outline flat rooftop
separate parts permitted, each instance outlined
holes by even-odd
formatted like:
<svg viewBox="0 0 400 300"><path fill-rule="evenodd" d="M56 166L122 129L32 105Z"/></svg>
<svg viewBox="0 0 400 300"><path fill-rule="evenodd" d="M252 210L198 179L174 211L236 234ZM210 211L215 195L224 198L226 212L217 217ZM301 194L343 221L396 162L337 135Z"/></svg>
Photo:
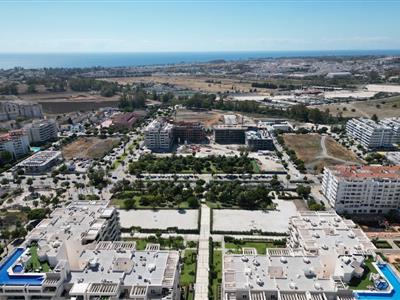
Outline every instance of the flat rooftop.
<svg viewBox="0 0 400 300"><path fill-rule="evenodd" d="M42 151L38 152L21 162L19 165L23 167L26 166L39 166L44 165L53 160L54 159L61 158L62 156L61 151L52 151L48 150L46 151Z"/></svg>
<svg viewBox="0 0 400 300"><path fill-rule="evenodd" d="M354 166L339 165L329 169L337 176L344 178L355 179L359 178L360 179L400 179L400 166Z"/></svg>

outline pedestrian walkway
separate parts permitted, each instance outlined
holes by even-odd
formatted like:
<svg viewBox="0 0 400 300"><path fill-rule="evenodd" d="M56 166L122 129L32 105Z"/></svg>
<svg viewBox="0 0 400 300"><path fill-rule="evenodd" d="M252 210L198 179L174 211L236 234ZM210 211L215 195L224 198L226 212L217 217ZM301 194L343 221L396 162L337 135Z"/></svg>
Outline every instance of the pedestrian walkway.
<svg viewBox="0 0 400 300"><path fill-rule="evenodd" d="M208 300L209 269L209 248L210 226L210 215L211 217L210 208L206 204L202 204L201 207L200 233L199 238L198 256L195 289L195 295L194 300Z"/></svg>

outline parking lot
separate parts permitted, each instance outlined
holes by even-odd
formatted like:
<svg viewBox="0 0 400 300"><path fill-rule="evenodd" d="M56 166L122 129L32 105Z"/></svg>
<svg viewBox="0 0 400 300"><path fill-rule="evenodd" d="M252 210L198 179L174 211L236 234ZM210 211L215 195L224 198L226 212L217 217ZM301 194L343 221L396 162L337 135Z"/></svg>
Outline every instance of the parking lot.
<svg viewBox="0 0 400 300"><path fill-rule="evenodd" d="M295 205L292 201L278 200L273 201L277 204L277 209L270 211L261 211L259 210L255 211L231 209L213 209L213 231L226 231L245 232L253 230L260 230L266 232L284 233L288 231L288 226L289 218L297 214L297 210Z"/></svg>
<svg viewBox="0 0 400 300"><path fill-rule="evenodd" d="M178 227L178 229L198 229L198 210L128 210L119 210L120 222L122 228L139 227L147 229L166 229L170 227Z"/></svg>

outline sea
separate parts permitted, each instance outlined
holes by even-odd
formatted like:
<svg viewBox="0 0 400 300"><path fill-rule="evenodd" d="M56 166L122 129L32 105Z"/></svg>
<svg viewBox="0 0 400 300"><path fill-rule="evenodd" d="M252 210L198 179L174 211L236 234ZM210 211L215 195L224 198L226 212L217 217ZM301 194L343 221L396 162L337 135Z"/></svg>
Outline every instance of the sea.
<svg viewBox="0 0 400 300"><path fill-rule="evenodd" d="M27 69L52 68L76 68L99 67L120 67L175 64L186 63L202 63L221 60L230 61L238 61L242 60L266 58L311 57L338 56L382 55L400 55L400 49L398 50L347 50L325 51L257 51L235 52L149 52L119 53L0 53L0 69L11 69L17 67L21 67Z"/></svg>

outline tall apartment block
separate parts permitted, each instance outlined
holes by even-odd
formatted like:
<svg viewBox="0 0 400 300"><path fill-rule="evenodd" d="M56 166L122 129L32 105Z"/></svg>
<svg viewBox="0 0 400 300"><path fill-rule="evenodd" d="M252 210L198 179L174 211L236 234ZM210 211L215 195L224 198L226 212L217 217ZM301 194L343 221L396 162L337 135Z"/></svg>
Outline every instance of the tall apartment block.
<svg viewBox="0 0 400 300"><path fill-rule="evenodd" d="M359 214L374 213L386 213L393 209L400 209L400 166L347 166L343 165L330 168L325 168L322 183L322 192L329 201L331 206L339 213Z"/></svg>
<svg viewBox="0 0 400 300"><path fill-rule="evenodd" d="M30 149L30 145L28 135L22 130L14 130L0 136L0 151L5 151L11 153L14 159L17 159L29 153Z"/></svg>
<svg viewBox="0 0 400 300"><path fill-rule="evenodd" d="M151 122L144 130L145 139L144 141L146 147L152 150L161 152L168 151L171 149L173 142L173 125L169 123L163 119L156 119Z"/></svg>
<svg viewBox="0 0 400 300"><path fill-rule="evenodd" d="M45 120L40 120L34 121L30 124L25 127L26 132L28 133L30 142L33 144L40 144L44 143L48 141L56 140L58 136L58 126L56 121L52 119L43 119Z"/></svg>

